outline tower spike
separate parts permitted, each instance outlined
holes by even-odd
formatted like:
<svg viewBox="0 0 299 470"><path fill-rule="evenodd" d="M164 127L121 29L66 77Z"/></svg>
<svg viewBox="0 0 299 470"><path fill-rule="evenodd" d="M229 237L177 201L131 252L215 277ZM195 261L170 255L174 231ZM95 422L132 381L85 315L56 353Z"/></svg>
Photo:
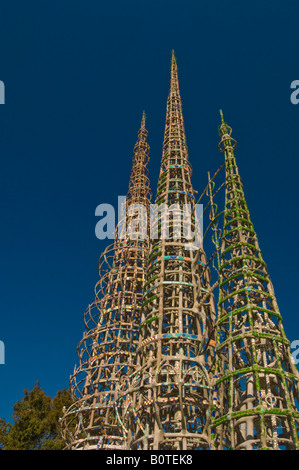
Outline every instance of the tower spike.
<svg viewBox="0 0 299 470"><path fill-rule="evenodd" d="M223 112L220 108L219 112L221 117L221 123L224 124L224 121Z"/></svg>
<svg viewBox="0 0 299 470"><path fill-rule="evenodd" d="M207 343L215 318L214 305L209 283L210 274L206 264L206 256L201 246L195 246L182 230L182 220L184 216L189 222L188 228L194 233L197 225L194 213L195 203L194 192L191 182L191 167L188 161L188 156L175 58L172 52L170 93L167 102L166 119L161 166L155 203L158 209L154 221L158 236L150 242L149 264L144 291L136 374L132 376L127 387L130 392L121 398L117 409L124 410L123 426L129 437L129 444L132 449L166 450L208 449L210 445L209 419L210 391L211 386L208 369L212 362L213 352ZM163 238L163 223L168 210L172 212L172 218L169 214L169 234ZM131 413L127 413L126 403L130 403ZM187 207L190 211L188 215L185 211Z"/></svg>
<svg viewBox="0 0 299 470"><path fill-rule="evenodd" d="M175 93L178 89L179 91L178 73L178 70L177 63L174 50L172 50L171 65L170 84L170 93Z"/></svg>
<svg viewBox="0 0 299 470"><path fill-rule="evenodd" d="M218 412L213 421L213 427L216 432L216 442L219 449L253 450L258 449L280 450L285 449L298 449L298 424L299 414L297 410L299 374L293 362L290 350L290 344L285 334L272 283L260 249L256 233L250 217L234 152L236 142L231 135L232 129L225 123L221 112L221 124L219 128L220 141L219 148L224 154L226 175L224 221L220 258L220 268L217 334L217 368L216 389L219 401Z"/></svg>
<svg viewBox="0 0 299 470"><path fill-rule="evenodd" d="M141 123L141 128L144 128L145 126L146 119L146 115L145 111L143 111Z"/></svg>
<svg viewBox="0 0 299 470"><path fill-rule="evenodd" d="M175 53L174 49L173 51L172 49L171 65L171 72L177 72L177 63Z"/></svg>
<svg viewBox="0 0 299 470"><path fill-rule="evenodd" d="M80 363L71 378L71 387L74 403L65 413L61 421L63 436L69 449L126 449L126 440L123 435L117 416L116 402L120 385L127 375L132 373L135 369L143 285L145 281L148 253L147 217L136 217L135 204L142 205L148 216L150 203L150 192L147 166L149 159L149 147L147 143L147 131L145 127L145 113L143 113L141 124L134 150L133 162L126 202L121 208L121 219L116 229L114 243L107 248L102 255L99 262L100 279L95 288L96 299L87 309L84 318L87 329L78 347ZM126 236L120 236L125 228Z"/></svg>

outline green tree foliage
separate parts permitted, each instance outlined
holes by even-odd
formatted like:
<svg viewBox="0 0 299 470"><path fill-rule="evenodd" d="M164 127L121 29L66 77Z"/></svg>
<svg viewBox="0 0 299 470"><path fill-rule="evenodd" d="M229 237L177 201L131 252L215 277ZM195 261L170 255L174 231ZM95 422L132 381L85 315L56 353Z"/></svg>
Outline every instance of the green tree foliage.
<svg viewBox="0 0 299 470"><path fill-rule="evenodd" d="M46 395L38 383L36 383L31 391L24 389L24 397L14 405L13 424L7 423L4 419L0 419L0 448L6 450L60 450L65 446L64 442L60 435L59 420L63 413L61 409L65 406L67 409L72 403L69 391L65 389L58 391L54 399Z"/></svg>
<svg viewBox="0 0 299 470"><path fill-rule="evenodd" d="M4 446L4 442L7 435L11 426L9 422L8 424L4 419L0 418L0 449L3 450Z"/></svg>

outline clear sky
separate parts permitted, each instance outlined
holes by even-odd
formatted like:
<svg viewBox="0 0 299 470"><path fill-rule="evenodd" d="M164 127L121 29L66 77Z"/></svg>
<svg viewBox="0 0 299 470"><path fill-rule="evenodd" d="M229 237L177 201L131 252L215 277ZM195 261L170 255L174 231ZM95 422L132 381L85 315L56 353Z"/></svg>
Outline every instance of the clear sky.
<svg viewBox="0 0 299 470"><path fill-rule="evenodd" d="M6 346L6 365L0 365L0 417L10 418L13 404L38 380L48 395L54 396L58 390L68 386L69 377L77 360L76 347L83 334L83 311L93 299L93 288L98 278L97 269L98 257L108 243L95 237L95 208L102 203L117 204L117 196L126 194L132 156L143 109L147 115L148 140L151 147L150 177L155 191L160 164L172 49L176 52L190 161L193 167L193 186L199 191L205 186L208 171L216 170L223 158L218 149L219 108L223 109L225 120L233 127L233 136L238 142L236 154L248 204L264 257L271 275L288 338L292 341L299 339L298 296L298 169L299 106L290 103L291 82L299 78L298 46L299 42L299 1L233 0L222 1L176 0L111 1L87 0L33 0L25 1L9 0L0 6L0 78L5 84L6 105L0 105L1 276L0 297L0 338Z"/></svg>

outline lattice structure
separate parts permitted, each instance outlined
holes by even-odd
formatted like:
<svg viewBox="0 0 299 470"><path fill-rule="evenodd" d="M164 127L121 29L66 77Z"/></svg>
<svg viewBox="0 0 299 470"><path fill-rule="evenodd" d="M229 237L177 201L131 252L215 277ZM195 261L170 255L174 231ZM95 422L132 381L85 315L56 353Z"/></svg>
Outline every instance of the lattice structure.
<svg viewBox="0 0 299 470"><path fill-rule="evenodd" d="M124 387L128 390L119 401L123 416L120 421L128 440L131 449L174 449L206 449L210 447L209 414L211 384L208 369L212 361L212 327L215 320L213 297L210 290L210 273L206 266L206 257L204 251L191 243L188 237L188 228L193 234L197 231L199 221L196 217L194 191L191 182L191 166L188 160L188 156L178 79L176 58L172 53L170 91L167 103L167 110L162 159L156 199L156 205L162 210L151 217L159 237L155 240L151 240L151 245L146 283L144 287L144 297L138 354L138 371L130 377ZM184 210L187 206L190 210L190 223L187 230L183 233L182 220L187 215ZM169 217L169 233L164 232L164 224L168 209L173 212Z"/></svg>
<svg viewBox="0 0 299 470"><path fill-rule="evenodd" d="M231 136L231 129L221 117L219 149L224 153L224 162L209 181L198 202L209 198L203 213L209 212L209 225L201 234L198 209L191 181L192 171L188 156L176 61L172 52L170 90L168 97L162 159L154 209L151 213L151 225L149 231L150 193L147 167L149 155L144 113L136 142L126 204L122 204L120 220L115 232L115 241L103 253L99 262L100 279L95 288L95 301L88 307L84 317L86 329L78 348L80 362L71 379L74 403L64 414L61 423L68 449L135 449L139 450L272 449L299 449L299 374L294 364L271 282L248 210L234 152L237 143ZM211 237L216 250L207 258L201 242ZM214 289L219 286L217 323L214 302ZM215 185L223 167L225 171L225 181ZM218 201L225 187L225 204Z"/></svg>
<svg viewBox="0 0 299 470"><path fill-rule="evenodd" d="M95 289L96 297L94 303L89 306L85 314L86 331L78 347L80 363L71 378L71 386L75 403L65 412L62 422L63 434L69 449L126 449L126 443L117 419L115 405L119 388L124 378L135 370L136 354L142 297L142 291L145 280L145 272L148 260L148 243L147 225L150 201L150 192L147 166L149 159L149 147L147 143L147 131L145 127L145 114L143 114L137 142L134 149L133 163L126 203L122 205L121 219L117 227L114 244L108 247L100 258L99 267L100 279Z"/></svg>
<svg viewBox="0 0 299 470"><path fill-rule="evenodd" d="M226 173L226 188L224 222L220 261L220 283L218 328L217 335L217 369L215 400L219 399L220 408L216 409L213 427L216 432L216 444L218 449L252 450L257 449L298 449L298 421L299 415L295 408L298 404L298 384L299 376L290 353L290 344L286 337L272 284L258 242L245 199L243 188L234 153L236 142L231 136L231 128L224 122L222 113L222 123L219 129L220 140L219 149L224 152Z"/></svg>

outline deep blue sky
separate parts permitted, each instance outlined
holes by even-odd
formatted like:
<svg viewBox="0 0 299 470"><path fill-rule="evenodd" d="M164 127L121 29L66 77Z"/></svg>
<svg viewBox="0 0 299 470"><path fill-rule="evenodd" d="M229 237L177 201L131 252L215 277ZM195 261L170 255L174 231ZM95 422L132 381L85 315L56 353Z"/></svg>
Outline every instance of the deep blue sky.
<svg viewBox="0 0 299 470"><path fill-rule="evenodd" d="M290 103L290 83L298 78L299 1L218 1L180 0L108 1L48 0L22 1L2 2L0 10L0 78L6 85L6 104L0 107L0 137L1 245L0 338L6 345L6 365L0 365L0 417L10 418L13 404L38 380L48 395L54 396L57 390L68 386L68 380L77 359L76 348L83 331L83 312L93 297L93 288L97 278L97 261L107 241L97 241L94 231L96 206L102 202L116 204L118 195L126 194L133 150L143 109L146 109L151 151L150 176L155 191L160 161L168 90L171 50L176 52L190 160L194 169L193 186L200 191L205 183L207 171L217 169L222 158L217 149L218 142L219 108L223 108L225 119L233 128L233 135L238 142L237 157L250 211L275 289L287 335L291 341L299 338L298 297L298 157L299 107Z"/></svg>

